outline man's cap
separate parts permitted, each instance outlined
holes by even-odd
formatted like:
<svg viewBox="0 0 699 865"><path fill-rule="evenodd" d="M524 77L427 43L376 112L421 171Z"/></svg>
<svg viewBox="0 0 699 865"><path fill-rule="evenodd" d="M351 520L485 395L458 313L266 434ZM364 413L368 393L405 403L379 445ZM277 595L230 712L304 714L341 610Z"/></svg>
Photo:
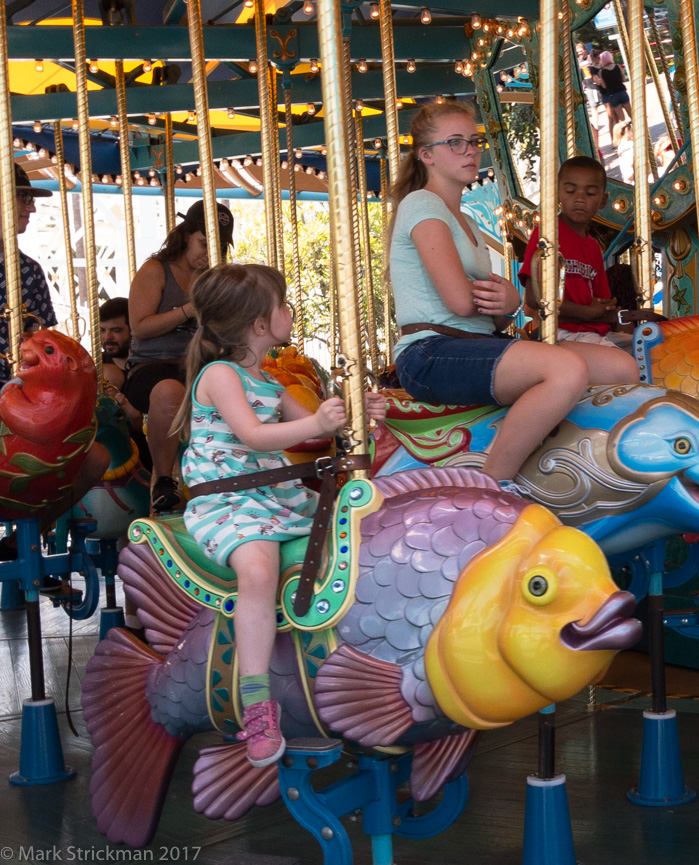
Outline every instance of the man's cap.
<svg viewBox="0 0 699 865"><path fill-rule="evenodd" d="M234 218L230 210L224 205L217 202L219 229L219 234L221 242L227 245L232 244ZM183 217L185 222L206 235L206 227L204 203L201 199L191 206Z"/></svg>
<svg viewBox="0 0 699 865"><path fill-rule="evenodd" d="M31 193L35 198L40 197L49 197L53 195L52 191L38 187L32 186L25 170L15 162L14 166L15 176L15 187L17 193L26 192Z"/></svg>

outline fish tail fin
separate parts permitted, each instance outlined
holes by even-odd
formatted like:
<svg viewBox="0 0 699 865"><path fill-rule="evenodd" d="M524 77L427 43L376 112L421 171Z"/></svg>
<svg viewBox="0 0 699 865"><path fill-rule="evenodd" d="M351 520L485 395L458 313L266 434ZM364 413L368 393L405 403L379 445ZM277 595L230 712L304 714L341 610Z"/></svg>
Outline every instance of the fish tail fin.
<svg viewBox="0 0 699 865"><path fill-rule="evenodd" d="M125 631L113 628L99 644L87 666L82 689L82 704L87 728L95 748L91 783L92 809L99 830L112 843L124 843L139 848L149 843L156 831L167 789L183 743L181 737L172 735L161 725L152 720L146 690L150 673L163 663L163 657Z"/></svg>
<svg viewBox="0 0 699 865"><path fill-rule="evenodd" d="M254 806L265 806L277 800L280 796L277 763L263 768L257 768L251 765L247 757L247 747L245 743L229 743L203 749L194 767L192 790L194 797L194 810L212 819L238 820Z"/></svg>

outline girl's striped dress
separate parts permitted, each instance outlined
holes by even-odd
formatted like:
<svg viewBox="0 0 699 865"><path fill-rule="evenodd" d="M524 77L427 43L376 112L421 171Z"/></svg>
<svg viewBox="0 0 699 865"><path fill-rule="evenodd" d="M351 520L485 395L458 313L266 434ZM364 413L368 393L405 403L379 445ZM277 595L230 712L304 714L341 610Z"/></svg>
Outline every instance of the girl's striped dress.
<svg viewBox="0 0 699 865"><path fill-rule="evenodd" d="M271 486L263 486L231 493L220 493L195 498L188 503L184 516L186 528L208 556L224 567L232 550L246 541L261 540L281 541L309 534L317 502L317 494L307 489L301 481L287 481ZM194 397L202 374L210 365L202 369L193 386L190 440L182 459L183 480L188 485L280 467L288 463L281 452L262 453L251 450L236 437L215 407L202 405ZM215 361L227 365L241 377L248 402L262 423L276 423L280 421L283 387L269 376L264 382L254 378L238 363L226 361Z"/></svg>

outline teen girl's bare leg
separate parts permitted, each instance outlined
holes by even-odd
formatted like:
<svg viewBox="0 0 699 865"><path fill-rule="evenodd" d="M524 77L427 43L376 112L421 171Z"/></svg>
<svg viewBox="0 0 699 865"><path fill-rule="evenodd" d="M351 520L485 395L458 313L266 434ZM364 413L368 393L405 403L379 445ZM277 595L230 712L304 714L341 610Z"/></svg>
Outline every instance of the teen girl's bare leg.
<svg viewBox="0 0 699 865"><path fill-rule="evenodd" d="M520 341L510 347L502 357L495 371L494 390L499 403L510 406L483 467L484 471L497 480L511 479L545 436L554 428L579 401L589 382L588 368L583 358L556 346Z"/></svg>
<svg viewBox="0 0 699 865"><path fill-rule="evenodd" d="M229 555L228 564L237 572L238 596L234 619L235 636L238 653L240 676L267 674L276 633L276 617L275 606L279 576L279 546L278 542L257 540L242 544Z"/></svg>
<svg viewBox="0 0 699 865"><path fill-rule="evenodd" d="M588 366L590 384L638 383L640 379L638 366L634 358L626 352L615 347L565 340L557 347L573 352L583 358Z"/></svg>

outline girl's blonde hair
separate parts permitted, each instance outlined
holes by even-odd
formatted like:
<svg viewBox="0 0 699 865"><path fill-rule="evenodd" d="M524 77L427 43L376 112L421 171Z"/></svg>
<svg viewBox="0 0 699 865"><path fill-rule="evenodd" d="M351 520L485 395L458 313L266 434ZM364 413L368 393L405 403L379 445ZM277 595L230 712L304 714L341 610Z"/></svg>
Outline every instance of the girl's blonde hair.
<svg viewBox="0 0 699 865"><path fill-rule="evenodd" d="M434 102L423 105L411 123L412 148L400 164L398 174L388 191L393 207L394 216L398 204L411 192L424 188L428 179L427 169L418 156L420 149L434 141L436 123L443 117L454 115L466 116L472 120L476 120L476 111L473 102L459 102L447 100L441 103Z"/></svg>
<svg viewBox="0 0 699 865"><path fill-rule="evenodd" d="M189 438L192 393L194 382L205 365L217 360L230 360L244 364L249 353L248 340L249 332L255 321L261 318L268 322L274 309L285 301L287 284L281 273L275 269L261 264L221 264L206 271L198 277L190 292L190 298L199 325L188 348L186 359L186 395L170 430L171 434L180 434Z"/></svg>

